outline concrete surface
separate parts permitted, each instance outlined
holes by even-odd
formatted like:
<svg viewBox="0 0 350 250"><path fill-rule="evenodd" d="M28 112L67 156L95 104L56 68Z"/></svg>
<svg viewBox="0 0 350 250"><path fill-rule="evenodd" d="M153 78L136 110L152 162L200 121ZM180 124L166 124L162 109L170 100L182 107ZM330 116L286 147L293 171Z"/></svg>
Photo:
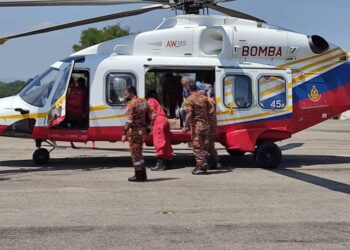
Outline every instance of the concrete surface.
<svg viewBox="0 0 350 250"><path fill-rule="evenodd" d="M150 181L146 183L128 183L127 178L132 174L129 152L126 144L97 142L97 146L114 149L110 151L86 148L81 150L67 149L56 149L51 154L51 162L46 168L34 166L31 159L35 144L30 140L0 137L0 249L328 249L350 249L350 122L332 120L297 134L291 139L280 143L284 156L282 164L275 170L256 169L251 155L235 158L230 157L222 147L218 146L224 168L205 176L192 176L191 172L194 162L191 151L186 144L176 145L175 170L160 172L147 171ZM145 147L147 165L154 165L153 148ZM92 144L77 144L88 148Z"/></svg>

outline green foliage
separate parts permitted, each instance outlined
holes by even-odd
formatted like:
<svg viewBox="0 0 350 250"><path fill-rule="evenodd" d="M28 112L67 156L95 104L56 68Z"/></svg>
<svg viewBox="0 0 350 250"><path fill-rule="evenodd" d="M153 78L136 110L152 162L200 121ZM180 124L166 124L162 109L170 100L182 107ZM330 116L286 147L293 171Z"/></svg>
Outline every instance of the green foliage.
<svg viewBox="0 0 350 250"><path fill-rule="evenodd" d="M0 98L6 97L9 96L15 95L23 88L26 83L27 82L17 80L17 81L12 82L7 84L2 82L0 82Z"/></svg>
<svg viewBox="0 0 350 250"><path fill-rule="evenodd" d="M124 36L129 35L129 28L123 28L118 25L112 25L114 26L109 26L102 28L104 29L89 28L85 30L83 30L81 35L80 42L79 44L74 44L72 48L74 52L76 52L83 49L105 41Z"/></svg>

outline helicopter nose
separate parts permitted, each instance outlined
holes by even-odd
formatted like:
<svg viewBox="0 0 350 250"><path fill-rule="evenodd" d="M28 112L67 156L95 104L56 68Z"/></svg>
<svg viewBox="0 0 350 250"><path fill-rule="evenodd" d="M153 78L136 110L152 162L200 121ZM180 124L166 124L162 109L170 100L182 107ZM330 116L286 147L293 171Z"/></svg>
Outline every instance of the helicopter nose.
<svg viewBox="0 0 350 250"><path fill-rule="evenodd" d="M0 136L5 134L4 133L4 132L9 129L9 128L13 122L9 119L8 118L9 116L14 115L13 103L15 96L10 96L12 97L8 97L2 98L0 100Z"/></svg>
<svg viewBox="0 0 350 250"><path fill-rule="evenodd" d="M35 117L30 117L30 111L26 107L20 100L18 96L9 97L0 99L0 136L30 138L32 137L32 133L36 123Z"/></svg>

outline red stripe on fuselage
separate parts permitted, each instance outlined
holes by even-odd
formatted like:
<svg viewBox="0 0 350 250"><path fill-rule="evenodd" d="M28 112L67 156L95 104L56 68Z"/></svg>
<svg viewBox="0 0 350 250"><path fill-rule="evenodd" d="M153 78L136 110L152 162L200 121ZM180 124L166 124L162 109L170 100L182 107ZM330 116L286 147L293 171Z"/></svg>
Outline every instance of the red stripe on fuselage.
<svg viewBox="0 0 350 250"><path fill-rule="evenodd" d="M278 118L270 118L263 120L220 126L218 129L217 141L226 142L226 133L239 130L266 129L267 132L262 134L263 139L274 141L288 138L288 133L295 133L317 124L331 117L350 109L350 82L337 88L323 93L319 103L314 103L306 98L298 102L293 105L293 114L288 120L284 117ZM32 135L34 139L62 141L74 141L78 142L95 141L120 141L123 127L90 127L87 131L60 129L50 129L50 136L49 129L45 127L35 127ZM176 144L190 140L190 134L179 131L172 131L172 144ZM5 129L9 126L0 126L0 135ZM268 130L282 131L282 133L273 133L269 134ZM321 118L326 113L328 118Z"/></svg>
<svg viewBox="0 0 350 250"><path fill-rule="evenodd" d="M306 98L298 102L293 104L293 121L291 124L291 130L294 133L301 131L309 127L313 126L330 118L338 115L350 109L350 83L347 83L336 88L322 93L319 102L313 102L310 98Z"/></svg>
<svg viewBox="0 0 350 250"><path fill-rule="evenodd" d="M6 125L0 125L0 136L1 134L2 133L9 127Z"/></svg>

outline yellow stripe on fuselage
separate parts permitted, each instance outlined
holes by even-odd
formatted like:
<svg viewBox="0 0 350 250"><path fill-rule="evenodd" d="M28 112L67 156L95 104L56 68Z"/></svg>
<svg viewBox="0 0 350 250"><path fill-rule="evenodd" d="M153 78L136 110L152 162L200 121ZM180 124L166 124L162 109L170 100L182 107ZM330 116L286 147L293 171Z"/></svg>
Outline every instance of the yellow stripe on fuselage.
<svg viewBox="0 0 350 250"><path fill-rule="evenodd" d="M225 80L224 83L225 87L226 86L232 85L233 81L231 80Z"/></svg>
<svg viewBox="0 0 350 250"><path fill-rule="evenodd" d="M285 68L299 63L306 62L306 61L321 57L332 53L338 50L340 50L340 48L337 48L330 50L318 55L308 57L297 60L289 63L283 64L278 66L278 68Z"/></svg>
<svg viewBox="0 0 350 250"><path fill-rule="evenodd" d="M124 118L128 116L125 114L121 114L123 115L114 115L102 117L92 118L89 120L91 121L104 120L109 119Z"/></svg>
<svg viewBox="0 0 350 250"><path fill-rule="evenodd" d="M32 113L34 114L17 115L1 116L0 115L0 119L13 119L17 120L22 119L32 119L45 118L49 115L46 113Z"/></svg>
<svg viewBox="0 0 350 250"><path fill-rule="evenodd" d="M280 84L280 85L274 87L262 92L260 96L260 97L264 97L274 93L275 92L279 91L283 89L285 89L285 85L284 84Z"/></svg>
<svg viewBox="0 0 350 250"><path fill-rule="evenodd" d="M90 110L91 112L95 111L99 111L108 109L109 108L105 105L100 105L91 107L90 106Z"/></svg>
<svg viewBox="0 0 350 250"><path fill-rule="evenodd" d="M272 112L267 112L251 115L241 117L231 118L226 119L218 120L218 122L226 122L237 121L250 119L255 118L259 118L268 116L274 114L276 114L276 112L270 111ZM292 111L292 106L289 106L287 109L283 110L281 110L281 112L286 113Z"/></svg>
<svg viewBox="0 0 350 250"><path fill-rule="evenodd" d="M323 63L326 63L333 60L334 59L340 58L341 57L345 55L345 53L343 52L341 53L336 55L322 60L320 61L315 62L307 65L300 68L300 70L305 71L305 70L313 67ZM337 63L339 62L338 60Z"/></svg>
<svg viewBox="0 0 350 250"><path fill-rule="evenodd" d="M266 81L262 82L261 83L259 79L259 86L263 86L267 84L271 83L275 81L281 80L283 80L276 77L271 77L273 79Z"/></svg>
<svg viewBox="0 0 350 250"><path fill-rule="evenodd" d="M231 109L229 110L218 111L217 110L216 115L221 115L232 114L237 110Z"/></svg>
<svg viewBox="0 0 350 250"><path fill-rule="evenodd" d="M231 91L225 91L225 96L232 96L233 94L233 92Z"/></svg>
<svg viewBox="0 0 350 250"><path fill-rule="evenodd" d="M334 66L340 63L338 62L334 62L329 64L328 64L314 70L306 74L293 78L293 83L294 85L302 81L306 78L317 74L320 74L321 71L325 70Z"/></svg>

